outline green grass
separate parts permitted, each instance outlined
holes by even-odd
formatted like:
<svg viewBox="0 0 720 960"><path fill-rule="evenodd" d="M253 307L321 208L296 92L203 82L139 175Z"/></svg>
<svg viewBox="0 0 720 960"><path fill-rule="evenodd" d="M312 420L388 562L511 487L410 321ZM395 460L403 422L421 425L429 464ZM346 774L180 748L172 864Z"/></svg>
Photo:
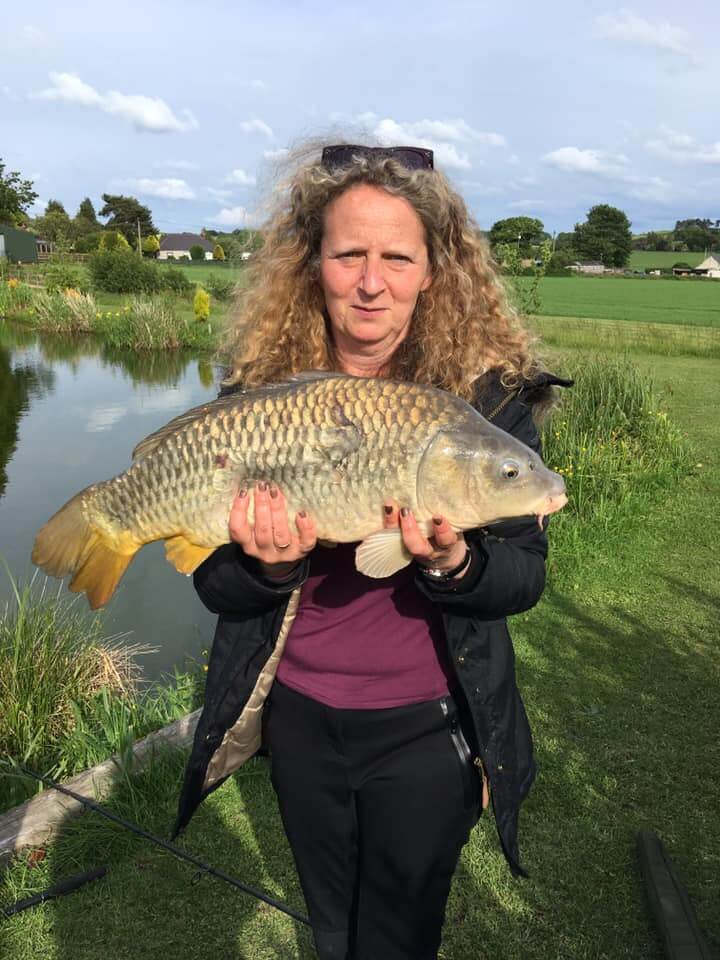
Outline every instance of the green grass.
<svg viewBox="0 0 720 960"><path fill-rule="evenodd" d="M14 775L12 765L16 760L64 779L127 749L134 740L193 710L196 694L196 674L177 674L165 687L141 687L136 655L152 651L121 636L104 637L101 616L89 614L60 588L55 594L47 592L47 583L39 590L30 583L21 588L12 580L14 600L6 606L0 618L0 811L11 808L36 791L35 785Z"/></svg>
<svg viewBox="0 0 720 960"><path fill-rule="evenodd" d="M601 530L585 527L592 550L567 562L551 529L550 577L545 596L537 608L512 620L519 677L534 730L540 775L522 812L522 854L531 879L513 882L499 853L492 816L484 817L466 848L452 889L441 956L451 960L654 960L661 954L634 853L635 834L643 826L657 831L665 841L713 945L720 945L717 879L720 874L720 823L716 815L720 763L716 719L720 710L720 669L716 647L720 578L716 576L720 517L720 422L716 415L718 363L701 357L637 355L632 361L655 379L663 410L680 428L691 449L680 482L646 494L643 464L630 449L622 463L631 480L636 471L638 494L625 514L623 528L603 538ZM83 868L110 863L108 878L67 898L29 911L0 926L0 953L5 960L98 960L107 956L140 960L172 955L173 960L308 960L314 955L308 935L288 919L207 877L194 884L193 869L89 815L76 822L38 868L21 859L6 877L2 901L8 902ZM304 909L264 760L250 762L203 805L182 841L187 848L243 880L256 884ZM122 786L112 804L166 836L173 818L183 761L169 756L156 770ZM586 348L553 351L553 368L581 381L594 356ZM567 414L560 410L554 425L562 432ZM577 446L580 436L562 442Z"/></svg>
<svg viewBox="0 0 720 960"><path fill-rule="evenodd" d="M169 262L157 261L159 267L164 270L180 270L192 281L196 283L204 283L211 277L232 278L241 284L246 274L246 266L235 263L230 264L216 263L202 263L195 265L185 262Z"/></svg>
<svg viewBox="0 0 720 960"><path fill-rule="evenodd" d="M642 251L636 250L631 253L629 264L630 269L637 270L656 268L672 268L674 264L682 262L695 267L705 259L706 253L690 252L652 251Z"/></svg>
<svg viewBox="0 0 720 960"><path fill-rule="evenodd" d="M545 277L540 284L541 314L550 316L577 317L720 327L720 281L647 278Z"/></svg>
<svg viewBox="0 0 720 960"><path fill-rule="evenodd" d="M706 327L620 320L593 319L580 317L557 317L531 316L528 323L533 332L542 338L543 343L557 348L572 347L631 355L652 354L670 356L695 356L720 359L720 327Z"/></svg>

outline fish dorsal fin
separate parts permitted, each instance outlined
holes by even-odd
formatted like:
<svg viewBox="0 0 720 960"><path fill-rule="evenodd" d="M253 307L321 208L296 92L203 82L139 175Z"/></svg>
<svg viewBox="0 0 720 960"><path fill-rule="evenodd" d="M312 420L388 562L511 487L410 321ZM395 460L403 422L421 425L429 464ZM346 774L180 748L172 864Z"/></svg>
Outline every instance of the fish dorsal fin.
<svg viewBox="0 0 720 960"><path fill-rule="evenodd" d="M133 450L132 455L133 462L137 462L149 454L167 437L189 424L216 410L220 410L238 403L238 394L232 394L195 407L177 416L139 442Z"/></svg>
<svg viewBox="0 0 720 960"><path fill-rule="evenodd" d="M371 578L381 578L388 577L410 564L412 557L405 547L399 528L378 531L372 534L360 543L356 550L355 563L358 571Z"/></svg>

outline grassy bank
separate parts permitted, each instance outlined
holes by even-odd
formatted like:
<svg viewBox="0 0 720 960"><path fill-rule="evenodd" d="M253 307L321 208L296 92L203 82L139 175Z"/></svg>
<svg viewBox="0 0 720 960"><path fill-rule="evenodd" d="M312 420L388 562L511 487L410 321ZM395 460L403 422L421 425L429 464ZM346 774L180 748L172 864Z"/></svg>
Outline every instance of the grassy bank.
<svg viewBox="0 0 720 960"><path fill-rule="evenodd" d="M4 318L44 332L69 335L91 334L101 338L112 347L136 350L176 349L185 348L202 351L212 351L225 321L228 303L212 303L210 320L198 322L194 316L192 300L167 293L152 296L140 295L135 296L105 293L96 295L69 290L49 292L22 284L12 287L0 286L0 322Z"/></svg>
<svg viewBox="0 0 720 960"><path fill-rule="evenodd" d="M720 533L720 430L714 408L718 365L709 359L636 354L632 362L655 379L659 400L655 406L630 382L629 409L613 463L623 475L622 527L608 530L599 523L597 487L569 526L586 531L584 540L563 531L558 516L551 527L550 584L539 607L512 620L520 680L535 733L540 775L522 814L522 851L531 879L513 882L499 853L491 816L483 819L467 847L452 890L442 952L445 960L654 960L660 953L634 856L634 836L642 826L657 830L667 844L713 943L720 943L716 885L720 869L720 827L715 816L719 762L715 719L720 708L720 671L716 654L718 587L716 547ZM308 934L277 913L208 878L194 884L192 870L92 816L85 816L33 868L25 858L7 874L1 898L6 903L83 868L110 863L108 878L66 899L27 912L0 927L0 953L8 960L98 960L105 956L142 960L170 954L175 960L269 960L313 957ZM182 842L209 862L304 909L264 760L248 764L204 804ZM610 397L601 396L589 423L589 393L581 386L594 359L586 349L566 347L554 356L553 368L578 380L577 410L565 407L549 428L546 457L575 465L569 479L575 499L581 496L592 458L579 469L578 456L618 428ZM153 771L125 784L113 800L114 807L166 835L174 816L183 758L170 756ZM679 481L648 476L655 466L642 457L655 429L660 431ZM612 490L612 472L592 481ZM681 438L662 424L677 422Z"/></svg>
<svg viewBox="0 0 720 960"><path fill-rule="evenodd" d="M19 761L62 780L104 760L114 753L124 753L134 740L179 718L194 708L197 692L197 673L177 673L171 683L150 688L142 682L137 657L153 650L128 642L126 637L103 636L101 616L88 614L77 599L69 596L62 586L50 589L12 583L15 600L3 610L0 619L0 812L24 800L37 790L33 784L14 775L12 762Z"/></svg>

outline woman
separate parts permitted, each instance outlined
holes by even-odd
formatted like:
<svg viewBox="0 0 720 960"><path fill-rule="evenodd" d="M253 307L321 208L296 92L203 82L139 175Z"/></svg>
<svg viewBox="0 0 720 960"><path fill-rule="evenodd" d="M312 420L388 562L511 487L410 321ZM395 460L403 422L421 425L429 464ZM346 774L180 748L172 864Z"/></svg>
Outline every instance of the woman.
<svg viewBox="0 0 720 960"><path fill-rule="evenodd" d="M220 615L208 671L205 705L186 774L177 827L182 829L203 797L257 750L262 722L283 822L294 854L320 957L362 960L420 960L436 958L451 880L461 850L491 791L500 839L513 874L518 874L517 810L534 777L530 731L514 679L513 652L504 617L534 606L543 591L547 537L532 518L457 534L443 517L435 517L433 537L425 538L407 507L390 501L378 506L379 522L398 527L415 564L384 580L372 581L354 571L351 545L318 546L311 515L288 518L281 490L259 482L254 491L240 490L230 516L231 543L218 549L195 573L195 585L206 607ZM270 224L240 315L237 350L225 390L279 381L296 372L318 369L423 382L455 392L497 423L537 451L540 443L530 410L560 381L537 368L525 334L505 300L487 251L460 198L433 167L431 151L415 148L386 149L337 145L299 169ZM248 524L249 497L254 496L254 524Z"/></svg>

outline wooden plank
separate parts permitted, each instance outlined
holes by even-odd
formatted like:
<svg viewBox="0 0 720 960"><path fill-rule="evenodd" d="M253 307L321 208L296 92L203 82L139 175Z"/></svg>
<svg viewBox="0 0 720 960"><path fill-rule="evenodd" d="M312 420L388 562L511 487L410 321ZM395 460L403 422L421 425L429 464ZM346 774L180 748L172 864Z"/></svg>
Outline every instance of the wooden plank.
<svg viewBox="0 0 720 960"><path fill-rule="evenodd" d="M44 845L56 835L67 818L79 814L84 809L82 804L49 788L0 816L0 864L4 863L24 847ZM184 749L191 744L201 710L196 711L136 742L132 749L134 768L141 767L151 759L154 750L168 746ZM63 785L81 795L98 800L110 793L119 777L119 757L115 756L67 781Z"/></svg>
<svg viewBox="0 0 720 960"><path fill-rule="evenodd" d="M687 891L679 879L669 856L657 835L650 831L644 830L637 835L637 851L650 902L665 955L670 960L714 960L714 955L701 930Z"/></svg>

